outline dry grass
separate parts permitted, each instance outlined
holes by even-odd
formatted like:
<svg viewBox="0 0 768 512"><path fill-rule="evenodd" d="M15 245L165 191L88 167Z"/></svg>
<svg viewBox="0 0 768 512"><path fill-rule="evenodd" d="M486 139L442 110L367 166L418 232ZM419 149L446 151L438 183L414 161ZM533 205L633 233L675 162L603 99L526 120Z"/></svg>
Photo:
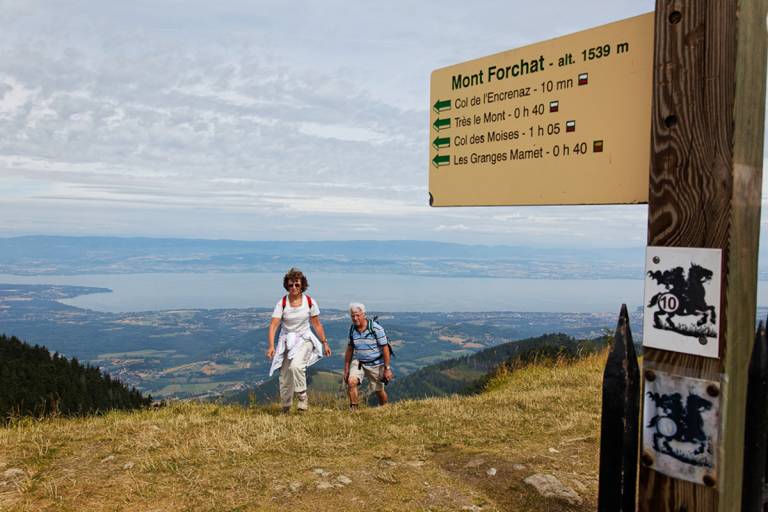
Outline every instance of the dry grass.
<svg viewBox="0 0 768 512"><path fill-rule="evenodd" d="M178 404L156 411L117 413L85 419L24 420L0 430L0 510L118 510L145 511L346 510L363 507L367 510L458 510L475 505L483 510L594 510L596 504L600 385L605 353L572 364L536 365L496 377L483 395L404 402L383 408L364 409L354 414L331 407L316 407L304 416L282 416L273 408L245 409L220 405ZM521 480L534 473L551 473L580 493L585 503L577 508L555 500L541 498ZM21 468L25 474L3 481L3 472L11 468ZM485 474L490 467L498 470L493 478ZM349 477L351 483L340 482L339 476Z"/></svg>

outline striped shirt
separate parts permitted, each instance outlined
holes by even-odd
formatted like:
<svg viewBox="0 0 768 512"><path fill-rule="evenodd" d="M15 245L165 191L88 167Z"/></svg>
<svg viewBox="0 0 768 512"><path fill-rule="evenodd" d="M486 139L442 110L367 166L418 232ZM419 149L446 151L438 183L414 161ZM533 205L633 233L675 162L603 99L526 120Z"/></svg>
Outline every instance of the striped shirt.
<svg viewBox="0 0 768 512"><path fill-rule="evenodd" d="M383 364L383 347L388 345L388 340L384 330L378 323L373 322L373 330L376 336L368 330L367 325L361 334L356 327L352 326L350 345L354 348L353 358L366 365L376 366Z"/></svg>

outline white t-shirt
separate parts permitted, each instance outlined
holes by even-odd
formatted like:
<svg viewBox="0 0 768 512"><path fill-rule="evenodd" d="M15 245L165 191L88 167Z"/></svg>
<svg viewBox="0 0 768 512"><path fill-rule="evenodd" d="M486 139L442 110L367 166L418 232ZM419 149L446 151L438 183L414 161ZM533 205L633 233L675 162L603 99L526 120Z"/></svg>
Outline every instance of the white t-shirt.
<svg viewBox="0 0 768 512"><path fill-rule="evenodd" d="M290 298L286 298L286 306L284 311L282 304L282 298L278 300L271 318L282 318L282 324L284 329L288 332L302 333L309 329L309 319L310 315L314 317L320 314L318 305L314 298L312 300L312 307L310 310L306 295L302 294L302 301L300 307L292 307L290 304Z"/></svg>

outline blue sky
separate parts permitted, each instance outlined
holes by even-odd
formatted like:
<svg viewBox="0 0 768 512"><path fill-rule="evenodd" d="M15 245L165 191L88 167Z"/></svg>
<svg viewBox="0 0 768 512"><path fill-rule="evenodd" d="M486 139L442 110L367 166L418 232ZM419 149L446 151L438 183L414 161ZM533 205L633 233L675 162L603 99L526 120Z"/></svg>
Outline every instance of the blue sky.
<svg viewBox="0 0 768 512"><path fill-rule="evenodd" d="M425 2L257 1L89 1L0 0L0 168L4 195L0 207L0 236L31 234L144 235L261 240L412 239L536 246L645 246L646 206L574 207L429 208L427 204L427 162L429 75L434 69L651 11L652 1Z"/></svg>

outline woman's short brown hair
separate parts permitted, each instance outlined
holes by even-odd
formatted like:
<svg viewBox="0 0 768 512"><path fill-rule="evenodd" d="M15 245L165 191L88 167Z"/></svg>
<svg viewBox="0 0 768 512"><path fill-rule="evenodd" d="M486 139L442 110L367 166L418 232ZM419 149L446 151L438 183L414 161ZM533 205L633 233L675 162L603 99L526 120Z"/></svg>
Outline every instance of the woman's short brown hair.
<svg viewBox="0 0 768 512"><path fill-rule="evenodd" d="M291 268L284 276L283 285L286 291L290 291L289 286L289 282L295 281L299 279L301 280L301 290L302 292L306 291L309 286L307 278L304 275L299 269L295 268Z"/></svg>

